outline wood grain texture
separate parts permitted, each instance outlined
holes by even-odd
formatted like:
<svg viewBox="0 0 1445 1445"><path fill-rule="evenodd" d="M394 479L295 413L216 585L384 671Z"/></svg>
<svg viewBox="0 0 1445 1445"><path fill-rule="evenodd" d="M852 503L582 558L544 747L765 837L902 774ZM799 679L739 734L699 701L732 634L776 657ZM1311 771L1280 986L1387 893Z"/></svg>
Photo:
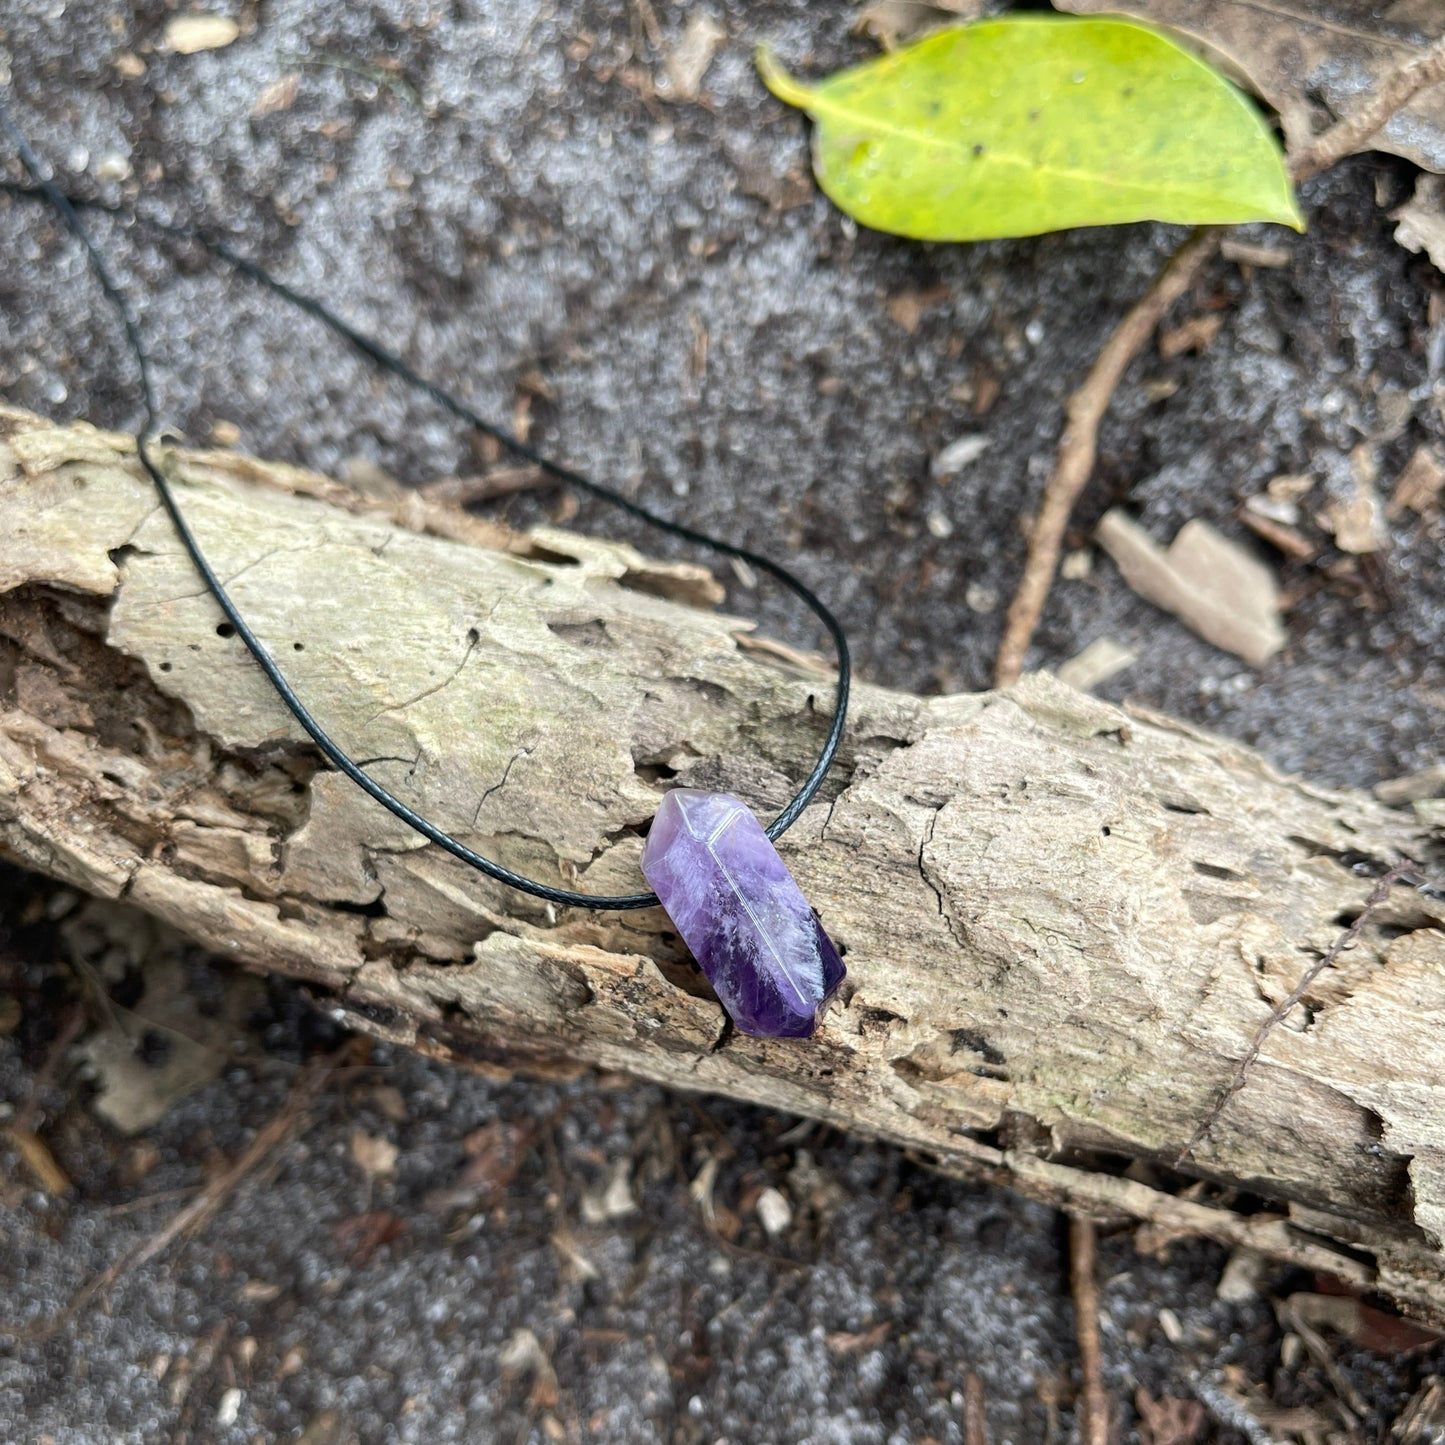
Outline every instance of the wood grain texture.
<svg viewBox="0 0 1445 1445"><path fill-rule="evenodd" d="M246 968L301 978L357 1029L472 1066L603 1067L797 1112L904 1145L948 1171L992 1180L1106 1219L1146 1219L1158 1237L1200 1232L1376 1288L1419 1316L1445 1324L1445 903L1402 886L1280 1029L1185 1171L1172 1161L1229 1081L1261 1020L1360 909L1375 871L1407 855L1441 874L1441 841L1410 813L1280 775L1256 753L1162 716L1112 707L1037 675L1005 692L929 699L860 687L836 774L780 846L851 970L843 994L810 1044L736 1036L657 910L615 916L561 912L493 885L427 845L319 763L195 578L123 438L0 411L0 852L78 888L141 908ZM817 753L832 697L828 679L713 609L720 591L706 572L552 530L517 535L415 495L363 500L321 477L224 453L172 452L184 506L223 578L319 718L396 793L478 849L532 875L601 893L636 889L643 828L668 782L736 791L763 812L781 807Z"/></svg>

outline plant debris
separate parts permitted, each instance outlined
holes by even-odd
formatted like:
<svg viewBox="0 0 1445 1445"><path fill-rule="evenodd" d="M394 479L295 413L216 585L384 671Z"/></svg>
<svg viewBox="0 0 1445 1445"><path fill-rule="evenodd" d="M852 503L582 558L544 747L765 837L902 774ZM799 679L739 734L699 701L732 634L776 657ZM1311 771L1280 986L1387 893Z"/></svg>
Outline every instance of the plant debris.
<svg viewBox="0 0 1445 1445"><path fill-rule="evenodd" d="M1346 496L1330 499L1318 517L1321 526L1334 535L1336 546L1353 555L1364 555L1381 551L1387 546L1389 540L1384 506L1374 486L1375 467L1366 450L1362 446L1351 453L1353 490Z"/></svg>
<svg viewBox="0 0 1445 1445"><path fill-rule="evenodd" d="M891 50L943 26L980 17L985 9L984 0L870 0L862 8L851 26L852 34L869 37L886 50Z"/></svg>
<svg viewBox="0 0 1445 1445"><path fill-rule="evenodd" d="M697 99L703 81L718 48L727 39L727 30L719 21L705 13L695 13L688 21L681 39L665 56L665 78L657 87L657 94L660 99L676 102L691 102Z"/></svg>
<svg viewBox="0 0 1445 1445"><path fill-rule="evenodd" d="M1168 549L1161 548L1120 509L1113 509L1101 520L1095 538L1116 563L1129 586L1141 596L1168 611L1209 642L1259 667L1282 648L1286 638L1280 619L1280 598L1273 574L1262 563L1206 523L1196 520L1186 523Z"/></svg>
<svg viewBox="0 0 1445 1445"><path fill-rule="evenodd" d="M1285 7L1267 0L1056 0L1058 8L1077 14L1124 13L1201 41L1213 57L1220 58L1280 115L1290 152L1304 150L1324 124L1351 111L1409 56L1445 36L1445 8L1431 3L1382 7L1365 0L1300 0ZM1431 171L1445 171L1445 95L1439 89L1423 91L1359 148L1391 151Z"/></svg>
<svg viewBox="0 0 1445 1445"><path fill-rule="evenodd" d="M80 1050L100 1085L93 1107L98 1115L124 1134L135 1134L152 1126L178 1101L218 1076L232 1055L232 1045L262 993L258 980L235 972L218 980L219 1000L202 1003L192 991L176 944L167 947L156 947L138 971L144 990L134 1004L126 1009L107 999L104 1006L106 1022L81 1041ZM88 907L83 917L99 918L104 905ZM134 946L144 950L147 941L141 939Z"/></svg>
<svg viewBox="0 0 1445 1445"><path fill-rule="evenodd" d="M1445 468L1436 449L1428 444L1417 448L1397 480L1386 509L1386 515L1391 521L1408 510L1423 518L1433 518L1440 514L1442 488L1445 488Z"/></svg>

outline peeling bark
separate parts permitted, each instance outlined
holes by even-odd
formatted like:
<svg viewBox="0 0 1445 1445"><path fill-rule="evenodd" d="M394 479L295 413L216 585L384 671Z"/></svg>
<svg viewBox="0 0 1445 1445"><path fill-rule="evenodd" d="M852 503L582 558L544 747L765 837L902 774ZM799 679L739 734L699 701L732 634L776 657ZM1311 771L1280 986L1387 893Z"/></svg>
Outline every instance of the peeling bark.
<svg viewBox="0 0 1445 1445"><path fill-rule="evenodd" d="M474 1066L603 1067L794 1111L910 1147L940 1166L1094 1214L1259 1249L1384 1293L1418 1316L1445 1324L1445 903L1401 887L1267 1043L1247 1082L1182 1172L1172 1161L1229 1082L1260 1021L1361 908L1376 872L1406 855L1441 873L1441 842L1409 813L1280 775L1255 753L1154 713L1113 708L1038 675L1003 693L928 699L860 687L839 768L781 847L851 970L843 994L810 1044L734 1034L660 913L563 913L495 886L424 843L320 763L198 583L123 438L0 411L0 852L78 888L139 907L244 967L303 979L361 1031ZM598 893L636 890L642 833L666 782L736 791L762 811L781 808L821 745L830 697L826 678L713 609L721 593L708 573L548 529L521 536L418 496L364 500L315 475L221 453L175 452L170 461L204 547L312 710L388 787L473 846L523 872Z"/></svg>

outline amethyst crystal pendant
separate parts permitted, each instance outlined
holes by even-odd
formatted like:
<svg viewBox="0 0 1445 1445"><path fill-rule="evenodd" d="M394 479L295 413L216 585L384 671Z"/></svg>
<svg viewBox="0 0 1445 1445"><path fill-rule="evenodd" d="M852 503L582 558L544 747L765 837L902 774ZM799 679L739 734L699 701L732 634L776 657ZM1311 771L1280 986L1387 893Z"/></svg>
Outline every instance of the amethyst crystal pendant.
<svg viewBox="0 0 1445 1445"><path fill-rule="evenodd" d="M739 1030L750 1035L803 1038L814 1033L820 1008L831 997L846 973L843 963L783 861L752 812L733 795L675 788L664 797L648 835L641 860L641 869Z"/></svg>

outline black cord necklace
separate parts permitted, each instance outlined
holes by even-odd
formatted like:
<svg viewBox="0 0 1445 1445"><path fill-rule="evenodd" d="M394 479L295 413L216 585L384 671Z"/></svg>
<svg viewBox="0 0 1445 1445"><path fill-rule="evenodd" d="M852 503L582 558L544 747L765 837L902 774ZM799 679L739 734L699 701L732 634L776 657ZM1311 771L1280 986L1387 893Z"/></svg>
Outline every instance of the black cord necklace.
<svg viewBox="0 0 1445 1445"><path fill-rule="evenodd" d="M850 650L840 622L816 594L787 568L757 553L665 518L624 495L553 460L481 415L370 336L359 331L314 298L300 293L202 227L163 222L127 206L69 196L60 189L0 101L0 124L12 141L32 184L0 183L6 194L47 201L82 249L102 291L117 315L138 372L144 422L135 435L137 453L187 553L225 616L296 720L331 764L406 824L456 858L509 887L559 905L597 910L627 910L664 905L739 1027L748 1032L796 1037L813 1033L819 1011L845 974L841 960L771 843L793 824L816 793L836 757L846 722L851 672ZM589 895L529 879L477 853L407 806L362 769L328 734L303 704L216 574L181 511L170 481L150 451L160 427L150 360L134 313L78 212L95 209L168 236L199 244L215 258L318 320L382 368L423 393L452 415L562 483L573 486L671 535L748 564L788 587L819 618L832 639L838 662L837 700L823 749L802 787L764 831L747 806L731 796L677 788L665 795L649 833L642 860L644 874L657 891L614 896Z"/></svg>

